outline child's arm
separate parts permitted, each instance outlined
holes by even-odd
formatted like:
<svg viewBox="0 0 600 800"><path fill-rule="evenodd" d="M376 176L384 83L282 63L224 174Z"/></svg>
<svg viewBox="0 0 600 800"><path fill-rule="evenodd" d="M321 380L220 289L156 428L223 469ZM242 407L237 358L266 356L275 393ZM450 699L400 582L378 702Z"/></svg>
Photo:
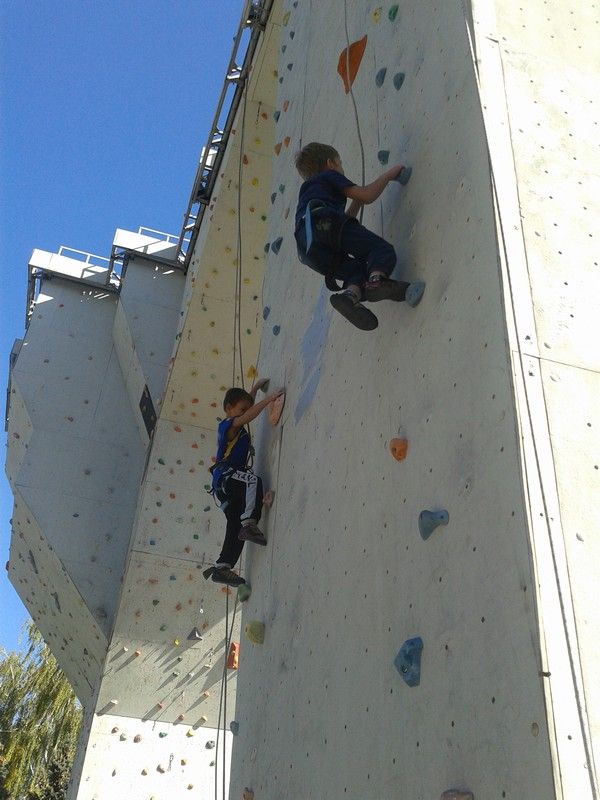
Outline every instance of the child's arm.
<svg viewBox="0 0 600 800"><path fill-rule="evenodd" d="M363 204L356 200L352 200L349 207L345 212L347 216L356 218Z"/></svg>
<svg viewBox="0 0 600 800"><path fill-rule="evenodd" d="M356 216L350 213L351 208L353 211L354 201L358 204L357 211L361 204L369 204L375 201L381 194L389 182L395 178L399 174L404 165L396 165L385 172L371 183L364 186L355 185L342 190L343 194L353 201L351 204L347 213L351 216Z"/></svg>
<svg viewBox="0 0 600 800"><path fill-rule="evenodd" d="M284 393L284 388L280 388L266 396L263 400L255 404L243 414L237 417L235 417L229 430L231 432L240 428L252 421L274 400ZM234 438L232 434L230 438Z"/></svg>

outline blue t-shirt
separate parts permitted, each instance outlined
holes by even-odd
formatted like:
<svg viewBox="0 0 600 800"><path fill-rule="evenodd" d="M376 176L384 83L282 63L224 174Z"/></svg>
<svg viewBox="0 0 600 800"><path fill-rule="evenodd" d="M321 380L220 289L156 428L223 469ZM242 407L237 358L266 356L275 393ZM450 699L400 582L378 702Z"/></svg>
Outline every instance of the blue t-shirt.
<svg viewBox="0 0 600 800"><path fill-rule="evenodd" d="M300 189L295 218L297 228L306 210L307 204L312 200L316 199L340 212L344 212L347 199L342 190L357 185L336 170L326 170L316 174L303 183Z"/></svg>
<svg viewBox="0 0 600 800"><path fill-rule="evenodd" d="M238 430L237 438L227 457L226 462L214 469L213 474L212 487L216 488L223 473L227 468L240 469L245 469L251 440L247 429L243 427ZM217 444L216 463L223 460L229 445L232 443L226 438L229 431L235 418L231 417L224 419L219 423L217 433Z"/></svg>

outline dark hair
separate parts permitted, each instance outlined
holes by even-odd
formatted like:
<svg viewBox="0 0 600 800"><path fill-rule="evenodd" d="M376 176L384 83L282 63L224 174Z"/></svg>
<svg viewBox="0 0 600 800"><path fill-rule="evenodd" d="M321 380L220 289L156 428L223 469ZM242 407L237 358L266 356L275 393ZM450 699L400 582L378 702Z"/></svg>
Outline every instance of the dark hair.
<svg viewBox="0 0 600 800"><path fill-rule="evenodd" d="M234 387L226 391L223 402L223 409L225 410L227 405L234 405L242 400L248 400L252 404L254 404L254 397L242 388Z"/></svg>
<svg viewBox="0 0 600 800"><path fill-rule="evenodd" d="M316 142L312 142L303 147L295 156L295 164L298 171L305 180L309 178L313 175L326 169L328 160L336 161L340 158L339 154L332 146Z"/></svg>

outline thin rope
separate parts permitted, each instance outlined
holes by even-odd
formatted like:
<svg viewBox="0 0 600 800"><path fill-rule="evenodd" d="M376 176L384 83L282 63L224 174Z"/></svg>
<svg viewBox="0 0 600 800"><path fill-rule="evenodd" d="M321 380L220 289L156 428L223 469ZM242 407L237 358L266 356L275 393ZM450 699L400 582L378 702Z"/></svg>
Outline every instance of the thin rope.
<svg viewBox="0 0 600 800"><path fill-rule="evenodd" d="M239 358L241 385L245 389L244 365L243 360L241 329L241 306L242 284L242 225L241 221L242 207L243 161L244 151L248 87L247 78L245 78L240 135L240 150L238 166L238 193L237 216L236 277L236 285L234 315L234 368L233 385L236 385L235 373L236 353L236 345Z"/></svg>
<svg viewBox="0 0 600 800"><path fill-rule="evenodd" d="M356 100L350 81L350 66L349 59L350 43L347 16L347 0L344 0L344 23L347 46L346 51L346 75L348 83L349 92L352 102L355 117L357 132L361 154L361 182L364 187L365 183L365 158L364 149ZM362 224L364 206L361 205L359 213L359 219Z"/></svg>

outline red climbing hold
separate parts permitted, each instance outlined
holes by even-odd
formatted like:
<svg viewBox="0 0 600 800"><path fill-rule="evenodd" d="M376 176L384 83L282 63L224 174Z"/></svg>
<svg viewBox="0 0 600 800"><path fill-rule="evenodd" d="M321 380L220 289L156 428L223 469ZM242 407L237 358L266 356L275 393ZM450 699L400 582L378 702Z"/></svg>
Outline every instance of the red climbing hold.
<svg viewBox="0 0 600 800"><path fill-rule="evenodd" d="M269 404L269 408L268 413L270 422L273 426L277 425L279 421L284 407L285 401L285 393L283 393Z"/></svg>
<svg viewBox="0 0 600 800"><path fill-rule="evenodd" d="M404 460L406 458L408 446L408 440L401 438L395 438L390 441L389 445L389 449L393 457L398 461Z"/></svg>
<svg viewBox="0 0 600 800"><path fill-rule="evenodd" d="M343 81L345 92L348 94L358 72L366 47L368 37L366 35L361 39L352 43L349 48L344 48L340 54L338 62L337 71Z"/></svg>

